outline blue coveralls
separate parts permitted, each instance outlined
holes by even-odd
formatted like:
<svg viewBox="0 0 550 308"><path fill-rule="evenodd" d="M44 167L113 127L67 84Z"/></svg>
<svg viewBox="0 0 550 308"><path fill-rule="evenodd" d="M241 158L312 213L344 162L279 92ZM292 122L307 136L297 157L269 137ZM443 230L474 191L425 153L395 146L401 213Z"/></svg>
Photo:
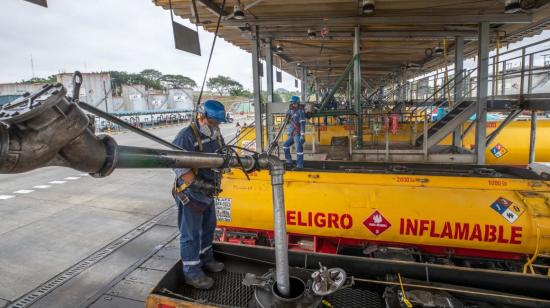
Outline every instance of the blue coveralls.
<svg viewBox="0 0 550 308"><path fill-rule="evenodd" d="M178 207L178 225L180 233L180 255L182 260L184 276L190 279L194 279L202 274L202 266L206 263L214 261L212 249L212 244L216 226L216 216L214 204L214 199L210 198L202 193L193 189L187 188L183 192L189 200L182 200L176 199ZM180 131L172 143L186 150L195 152L199 152L198 142L194 132L190 125ZM211 139L199 132L203 148L203 152L208 153L215 153L220 147L220 141L223 145L223 138L219 141L215 139ZM220 183L221 179L221 175L216 169L197 169L197 177L204 179L213 183ZM174 169L177 181L177 186L183 184L183 180L179 177L192 169L182 168L180 169Z"/></svg>
<svg viewBox="0 0 550 308"><path fill-rule="evenodd" d="M294 110L290 109L287 113L288 118L289 117L288 129L287 130L288 138L283 145L284 152L286 161L288 164L292 163L292 158L290 152L290 147L295 143L297 157L296 162L296 168L303 168L304 161L303 158L303 145L301 141L301 136L305 136L305 130L306 120L304 111L300 108L298 108Z"/></svg>

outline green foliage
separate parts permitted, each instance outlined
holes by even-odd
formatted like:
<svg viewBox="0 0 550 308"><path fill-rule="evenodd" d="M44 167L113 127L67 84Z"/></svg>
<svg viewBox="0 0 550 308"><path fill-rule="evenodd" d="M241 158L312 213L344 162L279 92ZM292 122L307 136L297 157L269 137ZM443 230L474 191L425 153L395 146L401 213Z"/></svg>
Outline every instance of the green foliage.
<svg viewBox="0 0 550 308"><path fill-rule="evenodd" d="M138 74L119 71L109 71L111 78L113 93L116 96L120 96L122 91L122 85L143 85L148 89L162 90L166 88L175 88L196 87L195 81L188 77L180 75L174 75L170 74L164 75L159 71L152 69L146 69Z"/></svg>
<svg viewBox="0 0 550 308"><path fill-rule="evenodd" d="M300 96L300 92L296 91L288 91L284 89L277 89L274 94L277 98L277 100L274 99L275 102L289 102L291 97L294 95L299 96Z"/></svg>
<svg viewBox="0 0 550 308"><path fill-rule="evenodd" d="M139 74L140 75L144 78L148 79L152 81L159 81L163 75L161 72L153 69L144 69L146 70L142 70Z"/></svg>
<svg viewBox="0 0 550 308"><path fill-rule="evenodd" d="M196 82L192 79L188 77L180 75L174 75L169 74L161 76L161 79L165 84L168 88L174 88L178 89L185 88L193 88L197 87Z"/></svg>
<svg viewBox="0 0 550 308"><path fill-rule="evenodd" d="M107 73L109 73L111 77L112 87L115 88L120 88L123 84L132 85L144 85L148 89L150 88L158 90L164 89L161 84L159 79L156 80L150 79L150 75L144 76L145 75L123 72L115 71L111 71Z"/></svg>
<svg viewBox="0 0 550 308"><path fill-rule="evenodd" d="M283 97L282 98L281 94L275 92L273 96L273 102L284 102Z"/></svg>
<svg viewBox="0 0 550 308"><path fill-rule="evenodd" d="M239 96L248 98L252 98L252 93L248 89L244 89L241 87L237 87L229 90L229 95L232 96Z"/></svg>
<svg viewBox="0 0 550 308"><path fill-rule="evenodd" d="M227 76L217 75L219 76L209 78L207 82L207 88L217 91L220 96L227 94L234 95L230 92L239 93L239 91L243 91L243 85Z"/></svg>
<svg viewBox="0 0 550 308"><path fill-rule="evenodd" d="M26 84L45 83L53 84L58 82L57 81L56 75L50 75L49 77L45 78L36 77L26 80L22 80L21 83Z"/></svg>

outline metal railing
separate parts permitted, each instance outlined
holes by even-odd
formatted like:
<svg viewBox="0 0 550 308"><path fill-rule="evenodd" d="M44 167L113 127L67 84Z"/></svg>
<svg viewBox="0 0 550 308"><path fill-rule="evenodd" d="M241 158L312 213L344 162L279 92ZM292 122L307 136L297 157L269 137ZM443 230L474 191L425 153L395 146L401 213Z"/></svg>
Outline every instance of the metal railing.
<svg viewBox="0 0 550 308"><path fill-rule="evenodd" d="M550 43L550 38L541 41L503 52L499 51L489 58L488 97L516 95L543 94L550 93L550 45L544 46L542 44ZM446 82L444 69L439 69L431 73L426 74L422 77L408 81L407 100L413 101L445 98L451 101L455 99L452 94L454 86L453 77ZM463 80L464 96L477 98L476 84L477 80L477 68L465 70L468 77ZM453 66L447 66L447 76L455 76Z"/></svg>

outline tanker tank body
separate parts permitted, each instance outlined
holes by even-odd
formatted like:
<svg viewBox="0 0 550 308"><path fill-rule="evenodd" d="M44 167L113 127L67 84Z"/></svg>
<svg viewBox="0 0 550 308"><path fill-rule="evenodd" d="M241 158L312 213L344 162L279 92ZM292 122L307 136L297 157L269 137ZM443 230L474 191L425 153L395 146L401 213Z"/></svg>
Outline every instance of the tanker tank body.
<svg viewBox="0 0 550 308"><path fill-rule="evenodd" d="M309 162L302 171L287 171L285 184L286 216L290 248L307 251L358 255L377 258L397 258L403 260L449 264L471 267L496 268L511 271L532 271L548 275L548 260L545 256L550 254L550 181L526 169L498 166L486 167L462 165L403 164L344 162ZM268 243L271 232L269 183L266 173L260 171L250 174L250 181L236 172L225 174L222 183L223 192L217 202L218 222L222 241L257 245Z"/></svg>

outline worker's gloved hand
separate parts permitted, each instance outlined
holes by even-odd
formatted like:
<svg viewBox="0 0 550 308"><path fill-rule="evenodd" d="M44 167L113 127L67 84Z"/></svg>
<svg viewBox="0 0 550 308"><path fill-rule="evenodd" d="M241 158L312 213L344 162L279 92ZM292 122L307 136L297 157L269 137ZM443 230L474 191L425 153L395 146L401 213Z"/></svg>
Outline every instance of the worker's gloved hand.
<svg viewBox="0 0 550 308"><path fill-rule="evenodd" d="M305 136L302 134L300 137L300 141L303 145L305 142Z"/></svg>
<svg viewBox="0 0 550 308"><path fill-rule="evenodd" d="M211 198L214 198L222 192L222 189L218 187L218 186L211 183L202 179L197 178L190 184L189 188L193 190L198 191Z"/></svg>

